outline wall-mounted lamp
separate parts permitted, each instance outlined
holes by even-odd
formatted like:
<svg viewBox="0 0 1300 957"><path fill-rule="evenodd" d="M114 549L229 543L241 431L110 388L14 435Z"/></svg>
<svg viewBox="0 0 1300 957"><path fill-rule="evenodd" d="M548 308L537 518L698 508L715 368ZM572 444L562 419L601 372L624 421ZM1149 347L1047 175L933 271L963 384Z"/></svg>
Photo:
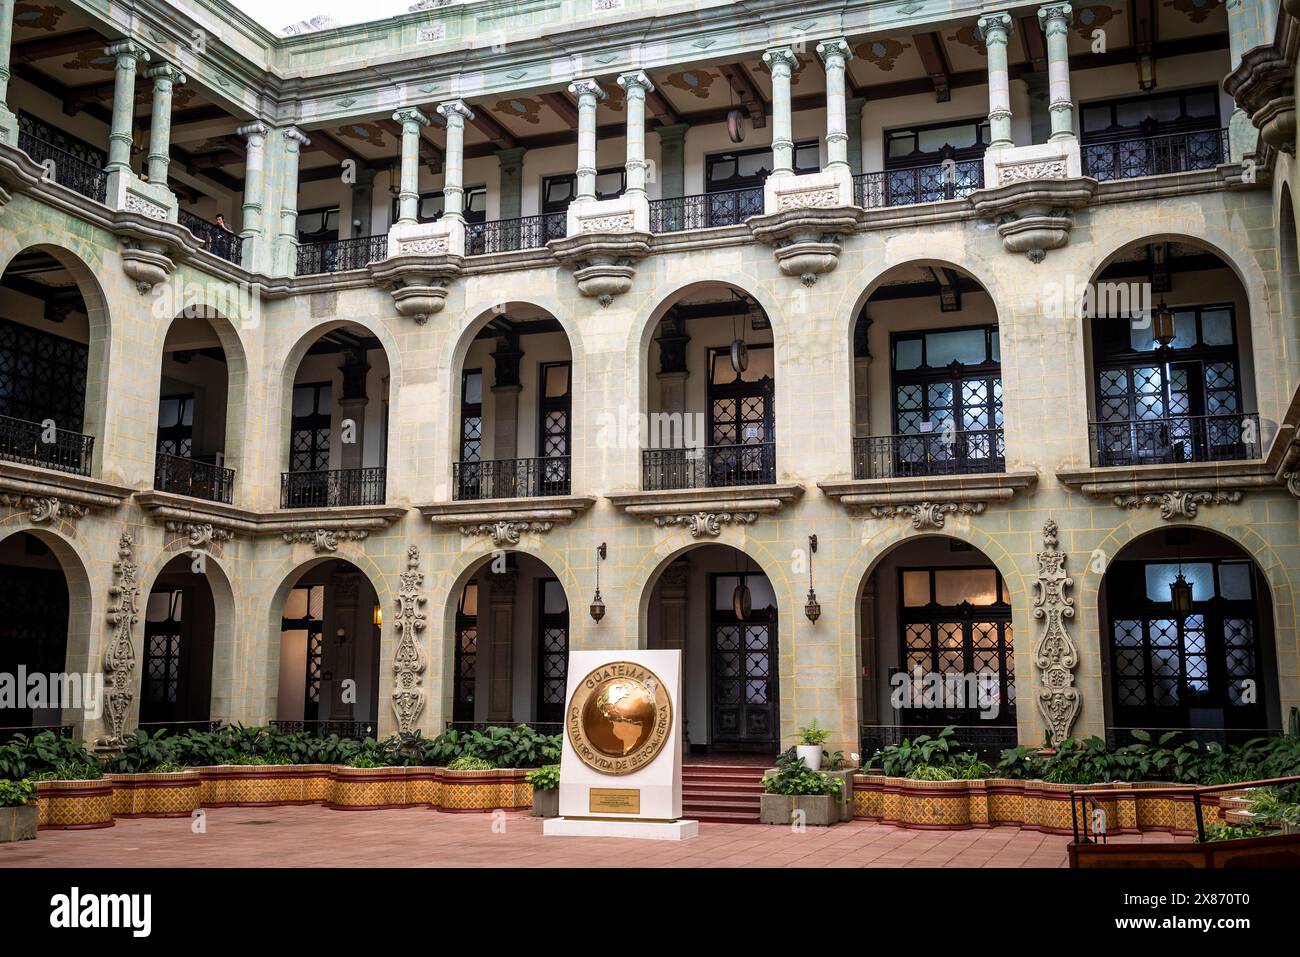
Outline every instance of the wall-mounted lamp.
<svg viewBox="0 0 1300 957"><path fill-rule="evenodd" d="M600 591L600 564L607 556L607 543L602 543L597 547L596 576L596 584L595 593L590 606L590 614L593 620L598 623L604 618L606 610Z"/></svg>
<svg viewBox="0 0 1300 957"><path fill-rule="evenodd" d="M341 645L347 643L347 637L345 629L341 628L337 628L336 634L337 644Z"/></svg>
<svg viewBox="0 0 1300 957"><path fill-rule="evenodd" d="M377 603L374 605L372 621L375 627L382 627L383 622L383 618L381 606Z"/></svg>
<svg viewBox="0 0 1300 957"><path fill-rule="evenodd" d="M1152 332L1153 338L1161 348L1168 348L1176 337L1176 332L1173 312L1168 307L1163 298L1152 314Z"/></svg>
<svg viewBox="0 0 1300 957"><path fill-rule="evenodd" d="M1186 616L1192 613L1194 594L1194 586L1183 574L1180 567L1179 575L1170 583L1171 597L1171 608L1174 614L1181 616Z"/></svg>
<svg viewBox="0 0 1300 957"><path fill-rule="evenodd" d="M805 615L811 623L815 624L820 617L821 609L816 597L813 580L813 556L816 552L818 547L818 537L814 534L809 536L809 590L805 608Z"/></svg>

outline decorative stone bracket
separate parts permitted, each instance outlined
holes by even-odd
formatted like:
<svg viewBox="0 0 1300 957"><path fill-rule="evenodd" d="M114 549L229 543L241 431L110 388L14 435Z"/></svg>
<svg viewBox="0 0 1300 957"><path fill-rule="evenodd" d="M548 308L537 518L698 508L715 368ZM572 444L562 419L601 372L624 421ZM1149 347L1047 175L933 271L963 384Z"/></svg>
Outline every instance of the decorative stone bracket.
<svg viewBox="0 0 1300 957"><path fill-rule="evenodd" d="M977 191L970 197L977 215L986 220L995 221L1006 250L1013 253L1024 253L1031 262L1040 264L1048 251L1066 246L1073 223L1074 210L1084 207L1092 200L1098 188L1098 181L1089 177L1049 178L1052 168L1040 168L1032 171L1025 169L1023 180L1013 180L994 188Z"/></svg>
<svg viewBox="0 0 1300 957"><path fill-rule="evenodd" d="M407 569L400 577L400 587L395 599L397 611L396 627L400 635L394 658L394 687L392 693L392 705L400 733L409 733L415 730L417 721L424 708L425 694L421 686L426 663L419 644L419 634L426 626L426 615L422 609L427 599L421 592L425 575L419 570L420 554L416 545L409 545L407 552Z"/></svg>
<svg viewBox="0 0 1300 957"><path fill-rule="evenodd" d="M429 240L413 240L405 246L398 242L399 253L387 259L369 264L368 269L373 282L391 292L398 315L412 318L421 325L444 308L449 284L463 273L463 261L459 255L435 251L434 246L416 246Z"/></svg>
<svg viewBox="0 0 1300 957"><path fill-rule="evenodd" d="M630 290L638 262L650 254L652 237L648 232L630 230L631 215L625 220L617 218L609 221L584 220L584 225L592 225L593 230L547 242L548 247L557 261L573 269L579 291L584 297L595 298L604 306L608 306L614 297Z"/></svg>
<svg viewBox="0 0 1300 957"><path fill-rule="evenodd" d="M457 528L463 537L488 536L496 548L517 545L524 533L546 533L556 524L570 522L594 504L595 498L579 496L547 496L519 499L498 499L426 504L417 507L436 526Z"/></svg>
<svg viewBox="0 0 1300 957"><path fill-rule="evenodd" d="M653 521L660 528L682 527L694 539L719 537L724 525L744 525L754 523L760 515L778 512L803 494L804 487L797 483L710 489L690 489L666 491L622 493L606 495L609 501L629 515Z"/></svg>
<svg viewBox="0 0 1300 957"><path fill-rule="evenodd" d="M1057 478L1064 485L1091 497L1110 499L1115 506L1128 509L1159 508L1162 520L1195 519L1201 507L1238 503L1248 491L1275 487L1278 479L1262 461L1234 462L1194 463L1057 471Z"/></svg>
<svg viewBox="0 0 1300 957"><path fill-rule="evenodd" d="M798 277L804 285L812 286L819 275L835 270L841 250L841 237L856 233L866 217L865 211L855 206L808 207L788 207L772 214L751 217L745 222L756 240L773 248L778 267L784 275ZM782 198L790 198L798 194L787 194ZM827 199L835 195L828 192Z"/></svg>
<svg viewBox="0 0 1300 957"><path fill-rule="evenodd" d="M131 495L131 489L82 476L60 473L55 475L38 468L7 462L0 465L0 507L29 513L33 525L66 521L74 522L92 511L116 508Z"/></svg>
<svg viewBox="0 0 1300 957"><path fill-rule="evenodd" d="M201 247L199 240L187 229L167 220L166 209L141 201L112 212L112 228L121 243L120 255L124 272L133 280L141 294L147 294L158 284L167 281L174 269L176 261L183 261L196 254Z"/></svg>
<svg viewBox="0 0 1300 957"><path fill-rule="evenodd" d="M1239 64L1223 81L1224 90L1249 117L1264 143L1272 148L1291 155L1295 154L1296 126L1294 85L1295 62L1290 62L1283 51L1271 44L1251 49L1242 56Z"/></svg>
<svg viewBox="0 0 1300 957"><path fill-rule="evenodd" d="M136 659L133 640L133 630L139 616L138 606L140 591L138 577L139 569L134 557L132 536L124 532L120 538L115 562L113 566L114 581L109 590L109 604L107 618L111 631L103 658L106 687L106 721L109 732L97 742L97 749L108 751L120 750L125 744L124 729L134 692Z"/></svg>
<svg viewBox="0 0 1300 957"><path fill-rule="evenodd" d="M948 517L980 515L990 505L1009 501L1016 495L1033 487L1037 481L1037 473L1031 470L980 475L944 476L908 479L871 479L819 483L819 487L827 496L835 499L850 512L868 512L875 519L906 518L917 530L936 530L944 528Z"/></svg>

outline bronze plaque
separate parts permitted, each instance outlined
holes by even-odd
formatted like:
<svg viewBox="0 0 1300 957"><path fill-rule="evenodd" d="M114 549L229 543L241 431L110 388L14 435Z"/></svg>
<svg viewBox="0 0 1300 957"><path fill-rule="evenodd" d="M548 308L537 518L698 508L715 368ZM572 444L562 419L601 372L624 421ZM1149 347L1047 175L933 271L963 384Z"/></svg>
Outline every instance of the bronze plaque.
<svg viewBox="0 0 1300 957"><path fill-rule="evenodd" d="M658 756L667 740L672 726L673 714L669 691L651 670L633 662L612 662L593 671L581 680L568 704L565 717L566 733L575 752L582 762L602 774L626 775L645 767Z"/></svg>
<svg viewBox="0 0 1300 957"><path fill-rule="evenodd" d="M615 813L622 814L640 814L640 790L625 788L591 788L589 792L589 814L598 814Z"/></svg>

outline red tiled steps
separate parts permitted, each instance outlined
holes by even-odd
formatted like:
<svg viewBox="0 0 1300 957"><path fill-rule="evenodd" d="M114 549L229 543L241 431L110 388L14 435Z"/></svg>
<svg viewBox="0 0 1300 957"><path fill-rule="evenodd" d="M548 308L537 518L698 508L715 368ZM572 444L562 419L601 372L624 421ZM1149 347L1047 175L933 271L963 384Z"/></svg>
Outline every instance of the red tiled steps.
<svg viewBox="0 0 1300 957"><path fill-rule="evenodd" d="M763 791L762 785L763 767L757 766L686 764L683 768L683 817L687 819L723 823L759 823L759 798Z"/></svg>

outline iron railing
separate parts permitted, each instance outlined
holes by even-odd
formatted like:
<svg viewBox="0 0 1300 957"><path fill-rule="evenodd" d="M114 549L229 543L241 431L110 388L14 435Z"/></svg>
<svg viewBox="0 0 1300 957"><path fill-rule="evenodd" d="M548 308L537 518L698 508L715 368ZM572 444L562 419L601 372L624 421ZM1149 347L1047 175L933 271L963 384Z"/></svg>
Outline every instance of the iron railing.
<svg viewBox="0 0 1300 957"><path fill-rule="evenodd" d="M863 437L852 439L854 479L902 478L970 474L999 473L1005 471L1004 430L994 429Z"/></svg>
<svg viewBox="0 0 1300 957"><path fill-rule="evenodd" d="M854 203L865 209L883 208L959 199L984 186L983 159L978 158L943 164L865 173L854 176Z"/></svg>
<svg viewBox="0 0 1300 957"><path fill-rule="evenodd" d="M0 459L82 475L89 475L92 461L94 437L6 416L0 415Z"/></svg>
<svg viewBox="0 0 1300 957"><path fill-rule="evenodd" d="M1253 739L1281 736L1282 732L1280 728L1267 729L1253 728L1164 728L1144 726L1140 727L1115 727L1107 726L1104 737L1108 748L1112 750L1136 743L1146 743L1133 733L1141 734L1150 739L1157 740L1172 732L1174 736L1169 739L1169 747L1194 741L1203 746L1213 743L1224 747L1240 745Z"/></svg>
<svg viewBox="0 0 1300 957"><path fill-rule="evenodd" d="M494 727L514 727L525 726L545 736L550 736L563 734L563 722L509 721L502 721L492 722L447 721L444 728L449 731L454 730L462 733L472 731L485 731Z"/></svg>
<svg viewBox="0 0 1300 957"><path fill-rule="evenodd" d="M983 758L999 757L1002 750L1015 747L1018 742L1015 723L990 725L864 725L860 726L860 738L861 752L864 762L884 747L900 745L904 740L913 740L921 734L936 738L945 727L952 727L954 743L963 748L975 751Z"/></svg>
<svg viewBox="0 0 1300 957"><path fill-rule="evenodd" d="M222 722L215 720L176 720L172 721L162 721L140 722L137 728L149 732L151 736L161 733L168 735L179 735L190 731L209 732L216 730Z"/></svg>
<svg viewBox="0 0 1300 957"><path fill-rule="evenodd" d="M199 217L185 210L178 210L178 223L186 228L201 241L208 252L231 263L238 264L242 263L242 237L234 232Z"/></svg>
<svg viewBox="0 0 1300 957"><path fill-rule="evenodd" d="M18 145L33 161L46 167L47 178L88 198L104 204L106 198L107 174L100 168L25 131L20 131Z"/></svg>
<svg viewBox="0 0 1300 957"><path fill-rule="evenodd" d="M688 196L657 199L650 202L650 226L652 234L739 224L749 217L765 213L763 187L751 187L743 189Z"/></svg>
<svg viewBox="0 0 1300 957"><path fill-rule="evenodd" d="M1227 129L1221 129L1122 139L1083 144L1081 157L1083 174L1099 180L1115 180L1209 169L1230 161Z"/></svg>
<svg viewBox="0 0 1300 957"><path fill-rule="evenodd" d="M645 491L774 484L776 480L775 443L710 446L690 449L651 449L642 451L642 486Z"/></svg>
<svg viewBox="0 0 1300 957"><path fill-rule="evenodd" d="M567 232L567 213L549 213L545 214L471 224L466 225L466 255L480 255L543 247L551 240L564 238Z"/></svg>
<svg viewBox="0 0 1300 957"><path fill-rule="evenodd" d="M457 500L469 500L569 495L571 484L571 458L567 456L552 456L453 463L453 483L454 495Z"/></svg>
<svg viewBox="0 0 1300 957"><path fill-rule="evenodd" d="M383 504L385 499L386 471L384 467L358 468L282 473L281 508L339 507Z"/></svg>
<svg viewBox="0 0 1300 957"><path fill-rule="evenodd" d="M27 726L12 726L0 727L0 744L7 743L20 734L30 739L36 735L48 731L60 738L72 738L73 725L29 725Z"/></svg>
<svg viewBox="0 0 1300 957"><path fill-rule="evenodd" d="M155 490L183 495L227 504L231 504L235 471L191 458L180 457L164 453L156 453L154 485Z"/></svg>
<svg viewBox="0 0 1300 957"><path fill-rule="evenodd" d="M272 720L270 725L280 731L287 733L299 733L308 732L317 737L328 737L333 734L345 739L363 739L376 737L376 722L345 719L320 719L318 720Z"/></svg>
<svg viewBox="0 0 1300 957"><path fill-rule="evenodd" d="M1258 413L1230 415L1187 416L1095 422L1089 423L1089 438L1093 467L1249 460L1260 458L1261 445Z"/></svg>
<svg viewBox="0 0 1300 957"><path fill-rule="evenodd" d="M297 253L297 275L330 273L358 269L363 269L371 263L385 259L388 253L388 238L386 234L347 239L300 244Z"/></svg>

